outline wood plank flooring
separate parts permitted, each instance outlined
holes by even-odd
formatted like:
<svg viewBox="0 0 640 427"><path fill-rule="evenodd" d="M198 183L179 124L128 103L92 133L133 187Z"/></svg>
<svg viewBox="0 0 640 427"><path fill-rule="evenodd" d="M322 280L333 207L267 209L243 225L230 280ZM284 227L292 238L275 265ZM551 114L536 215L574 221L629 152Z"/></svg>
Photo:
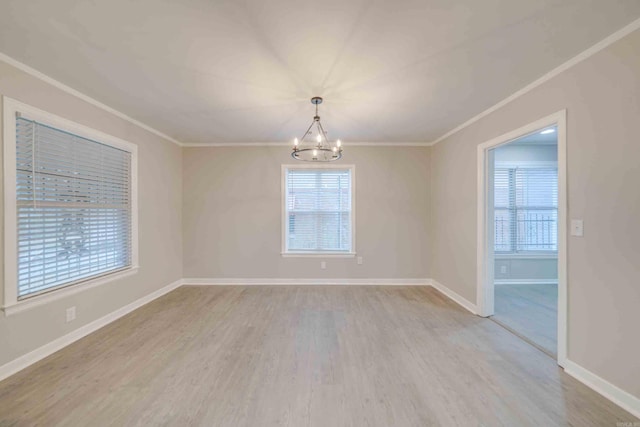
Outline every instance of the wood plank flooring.
<svg viewBox="0 0 640 427"><path fill-rule="evenodd" d="M250 426L515 426L615 426L617 422L634 422L635 418L562 372L552 359L493 322L470 314L430 287L345 286L275 286L189 287L179 288L0 383L0 426L149 426L153 425Z"/></svg>
<svg viewBox="0 0 640 427"><path fill-rule="evenodd" d="M556 284L511 284L495 286L495 314L492 319L512 330L541 348L553 357L557 357L557 310L558 293Z"/></svg>

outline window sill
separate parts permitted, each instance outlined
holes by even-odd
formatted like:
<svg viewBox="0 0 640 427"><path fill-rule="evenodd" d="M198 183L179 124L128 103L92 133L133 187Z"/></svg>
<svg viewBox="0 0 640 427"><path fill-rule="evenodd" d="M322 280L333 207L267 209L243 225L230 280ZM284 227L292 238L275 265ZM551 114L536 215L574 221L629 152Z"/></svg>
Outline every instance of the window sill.
<svg viewBox="0 0 640 427"><path fill-rule="evenodd" d="M351 258L355 257L356 253L354 252L284 252L280 255L285 258L289 257L312 258Z"/></svg>
<svg viewBox="0 0 640 427"><path fill-rule="evenodd" d="M130 268L85 281L71 286L65 287L46 293L22 300L16 302L2 307L5 316L9 316L58 300L83 291L92 288L120 279L137 274L139 266L132 266Z"/></svg>

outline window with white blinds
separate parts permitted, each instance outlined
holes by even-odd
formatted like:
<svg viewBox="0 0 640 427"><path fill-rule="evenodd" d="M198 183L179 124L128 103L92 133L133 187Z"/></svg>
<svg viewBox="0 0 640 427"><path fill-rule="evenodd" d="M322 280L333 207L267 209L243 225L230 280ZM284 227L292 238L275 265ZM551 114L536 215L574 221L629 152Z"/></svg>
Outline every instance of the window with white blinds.
<svg viewBox="0 0 640 427"><path fill-rule="evenodd" d="M18 300L33 296L128 268L132 266L132 153L120 147L112 146L98 140L94 140L18 115L15 120L15 177L17 266L15 276Z"/></svg>
<svg viewBox="0 0 640 427"><path fill-rule="evenodd" d="M348 254L353 252L353 167L321 168L289 167L284 169L284 253L344 253Z"/></svg>
<svg viewBox="0 0 640 427"><path fill-rule="evenodd" d="M557 252L558 240L558 174L557 167L538 168L534 167L518 168L504 168L496 167L494 177L494 187L495 251L503 253L532 252Z"/></svg>

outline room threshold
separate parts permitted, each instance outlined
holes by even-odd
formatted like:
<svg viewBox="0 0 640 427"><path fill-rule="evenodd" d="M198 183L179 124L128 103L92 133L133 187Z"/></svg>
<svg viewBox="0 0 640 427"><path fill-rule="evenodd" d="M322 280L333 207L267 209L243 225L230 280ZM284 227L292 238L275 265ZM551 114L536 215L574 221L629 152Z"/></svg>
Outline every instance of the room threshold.
<svg viewBox="0 0 640 427"><path fill-rule="evenodd" d="M545 348L536 343L524 335L518 332L504 323L499 320L494 318L494 316L489 316L488 318L495 323L514 335L518 338L535 348L541 351L541 352L555 360L557 359L557 355Z"/></svg>

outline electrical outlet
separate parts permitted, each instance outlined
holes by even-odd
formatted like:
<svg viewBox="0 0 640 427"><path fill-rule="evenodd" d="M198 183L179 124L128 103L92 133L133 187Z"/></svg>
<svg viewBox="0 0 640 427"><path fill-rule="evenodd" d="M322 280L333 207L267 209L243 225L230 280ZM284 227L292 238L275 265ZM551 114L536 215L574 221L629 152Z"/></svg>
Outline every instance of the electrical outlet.
<svg viewBox="0 0 640 427"><path fill-rule="evenodd" d="M358 258L357 256L357 265L362 265L363 263L363 257L359 256Z"/></svg>
<svg viewBox="0 0 640 427"><path fill-rule="evenodd" d="M506 274L507 272L507 267L506 265L502 265L500 269L500 273L502 274Z"/></svg>
<svg viewBox="0 0 640 427"><path fill-rule="evenodd" d="M67 308L66 311L66 322L70 322L76 319L76 308L74 305L73 307Z"/></svg>
<svg viewBox="0 0 640 427"><path fill-rule="evenodd" d="M321 269L326 269L326 261L321 261Z"/></svg>

